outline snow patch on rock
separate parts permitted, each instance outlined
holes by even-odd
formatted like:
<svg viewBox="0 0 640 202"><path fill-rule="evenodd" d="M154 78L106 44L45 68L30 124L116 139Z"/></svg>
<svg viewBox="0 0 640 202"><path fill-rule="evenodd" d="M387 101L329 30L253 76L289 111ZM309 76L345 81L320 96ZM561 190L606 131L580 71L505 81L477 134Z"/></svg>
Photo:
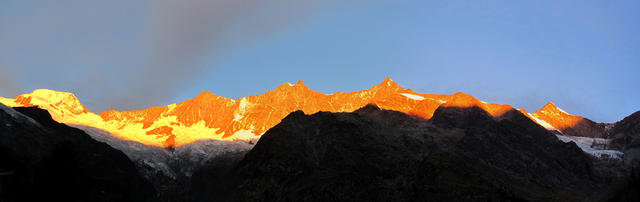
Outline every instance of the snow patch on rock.
<svg viewBox="0 0 640 202"><path fill-rule="evenodd" d="M536 122L540 125L547 129L548 130L552 130L561 131L559 130L558 129L554 127L550 124L543 120L539 119L533 115L534 114L528 113L529 117L533 118L535 122Z"/></svg>
<svg viewBox="0 0 640 202"><path fill-rule="evenodd" d="M556 107L558 110L566 114L570 114L569 113L558 107Z"/></svg>
<svg viewBox="0 0 640 202"><path fill-rule="evenodd" d="M402 95L410 99L415 100L424 100L425 98L421 96L413 94L405 93L399 93Z"/></svg>
<svg viewBox="0 0 640 202"><path fill-rule="evenodd" d="M243 118L245 113L250 110L250 108L252 105L253 104L246 99L247 98L242 98L240 101L238 108L234 113L234 117L233 121L239 121Z"/></svg>

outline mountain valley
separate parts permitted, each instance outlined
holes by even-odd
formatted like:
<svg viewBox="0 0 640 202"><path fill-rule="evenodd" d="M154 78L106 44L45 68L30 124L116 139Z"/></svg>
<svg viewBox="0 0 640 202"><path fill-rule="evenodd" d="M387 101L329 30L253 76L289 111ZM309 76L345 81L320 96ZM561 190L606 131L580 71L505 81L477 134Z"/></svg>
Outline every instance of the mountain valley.
<svg viewBox="0 0 640 202"><path fill-rule="evenodd" d="M233 100L205 92L185 102L135 111L110 110L96 114L85 108L73 94L42 89L12 98L0 98L1 112L0 149L7 164L0 171L0 200L15 201L26 194L26 186L42 187L67 178L76 179L58 187L70 191L82 189L120 197L119 201L435 201L638 201L638 167L640 163L640 145L636 141L640 136L638 112L616 123L597 123L585 118L569 114L550 102L534 114L508 105L484 102L462 92L449 95L423 94L404 88L388 78L370 89L348 93L339 92L328 95L310 90L304 83L286 84L266 93ZM61 178L49 179L51 173L40 171L46 168L69 169ZM107 183L129 185L122 187L100 187ZM123 195L121 189L136 190L133 195ZM74 156L71 160L60 156L60 152ZM79 195L77 201L94 200ZM39 187L35 192L52 193ZM54 194L54 198L65 199L65 195ZM103 198L111 202L117 198ZM73 177L73 172L83 173ZM11 187L21 187L19 192Z"/></svg>

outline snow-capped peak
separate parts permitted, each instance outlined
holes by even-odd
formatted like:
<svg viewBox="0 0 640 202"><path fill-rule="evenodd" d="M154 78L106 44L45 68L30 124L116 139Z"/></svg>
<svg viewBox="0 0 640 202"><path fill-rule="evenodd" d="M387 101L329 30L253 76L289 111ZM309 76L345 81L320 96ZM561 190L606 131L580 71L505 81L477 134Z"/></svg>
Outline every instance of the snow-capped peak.
<svg viewBox="0 0 640 202"><path fill-rule="evenodd" d="M552 102L548 102L544 107L540 109L541 112L554 113L560 112L565 114L570 115L569 113L563 110L557 106Z"/></svg>

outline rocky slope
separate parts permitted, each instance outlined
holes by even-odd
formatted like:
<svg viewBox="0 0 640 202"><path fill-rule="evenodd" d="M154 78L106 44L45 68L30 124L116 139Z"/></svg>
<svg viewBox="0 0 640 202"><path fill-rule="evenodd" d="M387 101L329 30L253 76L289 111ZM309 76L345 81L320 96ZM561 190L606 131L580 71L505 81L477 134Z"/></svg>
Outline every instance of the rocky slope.
<svg viewBox="0 0 640 202"><path fill-rule="evenodd" d="M192 183L192 179L201 177L193 176L193 173L201 169L205 169L210 170L229 165L235 165L253 146L253 142L238 141L202 140L174 148L167 148L148 145L133 141L120 139L113 136L108 132L86 126L75 125L79 128L87 132L91 137L100 142L106 143L119 150L124 152L133 162L140 173L151 182L158 194L160 201L188 201L192 198L191 193L200 189L211 190ZM209 177L204 180L211 180Z"/></svg>
<svg viewBox="0 0 640 202"><path fill-rule="evenodd" d="M610 134L608 138L613 139L612 147L619 149L636 148L640 148L640 111L638 111L618 122L614 126L611 130Z"/></svg>
<svg viewBox="0 0 640 202"><path fill-rule="evenodd" d="M370 103L374 103L382 108L404 112L428 119L432 116L437 107L445 103L462 106L472 104L478 105L492 114L499 114L511 109L510 105L502 105L482 102L462 92L450 95L422 94L402 87L387 77L383 82L368 89L357 92L346 93L340 92L328 95L311 90L301 81L295 84L285 84L263 94L250 96L234 100L218 96L206 91L192 99L174 104L133 111L121 111L111 110L96 114L86 109L72 94L41 89L29 94L21 95L13 99L0 98L0 102L10 106L36 106L48 110L58 122L74 125L82 125L106 131L122 139L136 141L144 144L165 147L175 147L206 139L233 140L248 140L255 139L275 125L290 112L301 110L308 114L320 111L343 112L351 112Z"/></svg>
<svg viewBox="0 0 640 202"><path fill-rule="evenodd" d="M589 119L578 116L572 115L559 108L554 104L554 103L550 102L543 107L531 115L537 118L537 119L542 120L561 132L563 135L572 136L578 136L596 138L604 138L606 135L606 131L608 127L609 129L611 124L601 123L597 123Z"/></svg>
<svg viewBox="0 0 640 202"><path fill-rule="evenodd" d="M127 111L110 110L97 114L85 108L73 94L43 89L36 90L29 94L20 95L13 99L0 97L0 102L10 107L23 106L35 106L48 110L56 121L76 126L85 126L105 131L121 139L134 141L149 145L164 147L176 147L201 140L215 139L228 141L239 140L254 140L276 124L289 113L298 110L311 114L319 111L342 112L351 112L370 103L375 104L384 109L399 111L429 119L438 107L444 104L451 106L462 106L477 105L493 115L499 115L514 108L510 106L483 102L463 93L457 93L449 95L423 94L402 87L387 77L383 82L369 89L348 93L338 92L328 95L311 90L301 81L295 84L286 83L271 91L234 100L218 96L206 90L194 98L178 103L141 110ZM540 125L560 135L589 137L594 138L609 138L613 124L597 123L579 116L571 115L550 102L532 115L521 109L522 113Z"/></svg>
<svg viewBox="0 0 640 202"><path fill-rule="evenodd" d="M579 139L582 137L589 138L594 144L590 144L592 148L601 149L606 149L623 151L629 157L634 156L635 148L640 148L640 119L640 111L634 113L615 123L598 123L579 116L572 115L559 108L554 104L550 102L530 116L531 118L552 131L557 131L559 135L568 136L563 138L568 138Z"/></svg>
<svg viewBox="0 0 640 202"><path fill-rule="evenodd" d="M573 143L564 143L517 110L511 110L496 116L477 106L462 107L442 106L435 111L432 120L395 111L383 110L373 104L351 113L339 113L319 112L309 116L301 111L293 112L264 134L255 146L236 167L223 176L218 169L214 172L201 170L193 174L202 177L196 179L203 187L216 183L218 187L226 187L225 191L201 191L194 195L196 201L206 201L212 198L233 201L495 201L593 201L606 200L611 192L607 187L614 179L596 165L594 159L583 152ZM206 178L220 180L213 183Z"/></svg>
<svg viewBox="0 0 640 202"><path fill-rule="evenodd" d="M635 178L632 178L631 182L635 184L636 189L640 194L640 111L638 111L618 122L614 124L616 125L611 129L610 136L611 141L610 146L611 148L620 150L624 152L623 160L626 166L633 167L636 172Z"/></svg>
<svg viewBox="0 0 640 202"><path fill-rule="evenodd" d="M0 201L155 201L156 194L152 186L139 174L134 165L122 152L115 149L106 144L95 141L81 130L55 122L47 111L36 108L10 108L0 103Z"/></svg>

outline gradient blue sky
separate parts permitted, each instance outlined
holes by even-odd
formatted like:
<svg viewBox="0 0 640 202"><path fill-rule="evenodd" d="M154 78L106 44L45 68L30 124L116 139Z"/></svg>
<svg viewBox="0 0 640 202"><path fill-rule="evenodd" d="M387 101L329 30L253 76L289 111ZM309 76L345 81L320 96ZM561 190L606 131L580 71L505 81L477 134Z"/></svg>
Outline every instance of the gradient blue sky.
<svg viewBox="0 0 640 202"><path fill-rule="evenodd" d="M288 0L258 1L228 0L142 1L124 0L102 1L76 0L50 1L4 0L0 2L0 96L13 97L40 87L72 92L92 111L99 112L109 108L123 109L137 109L183 101L207 90L224 97L235 98L266 92L286 82L304 81L312 89L325 93L356 91L377 84L388 76L403 86L422 93L450 94L461 91L488 102L505 103L534 112L550 100L571 113L603 122L614 122L640 109L640 1L379 1L338 1Z"/></svg>

